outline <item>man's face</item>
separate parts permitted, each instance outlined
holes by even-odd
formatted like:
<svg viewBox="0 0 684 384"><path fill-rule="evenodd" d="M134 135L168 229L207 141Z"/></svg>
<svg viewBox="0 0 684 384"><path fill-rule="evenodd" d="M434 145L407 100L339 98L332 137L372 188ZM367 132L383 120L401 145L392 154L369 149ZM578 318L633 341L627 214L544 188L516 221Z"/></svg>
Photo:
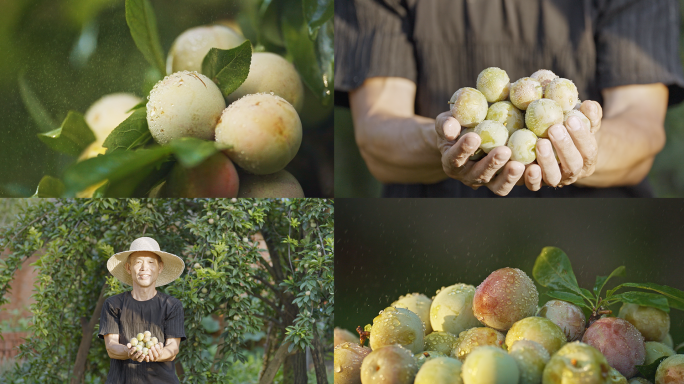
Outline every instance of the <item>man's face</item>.
<svg viewBox="0 0 684 384"><path fill-rule="evenodd" d="M125 267L126 271L131 274L132 279L134 283L141 287L145 287L154 286L159 274L163 269L163 263L159 262L160 257L152 252L145 251L133 252L129 257Z"/></svg>

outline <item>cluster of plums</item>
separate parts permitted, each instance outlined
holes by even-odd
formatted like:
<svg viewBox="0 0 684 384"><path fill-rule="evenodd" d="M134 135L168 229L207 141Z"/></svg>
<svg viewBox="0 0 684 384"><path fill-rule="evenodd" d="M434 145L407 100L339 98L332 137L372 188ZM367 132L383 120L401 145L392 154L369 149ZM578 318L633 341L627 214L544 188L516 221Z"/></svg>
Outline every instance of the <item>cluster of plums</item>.
<svg viewBox="0 0 684 384"><path fill-rule="evenodd" d="M506 71L496 67L491 67L482 71L477 78L477 89L466 87L455 92L449 102L452 115L458 120L462 128L460 136L473 132L480 136L481 142L479 149L470 159L479 160L496 147L507 146L511 149L511 160L529 164L536 160L536 139L548 137L548 129L555 124L562 124L573 116L579 118L586 127L590 127L589 119L579 110L581 104L578 97L578 90L571 80L559 77L549 70L539 70L529 77L525 77L511 83Z"/></svg>
<svg viewBox="0 0 684 384"><path fill-rule="evenodd" d="M132 347L136 348L136 350L140 352L145 356L147 356L150 348L159 343L157 337L152 337L151 332L149 331L144 331L143 333L139 333L129 341Z"/></svg>
<svg viewBox="0 0 684 384"><path fill-rule="evenodd" d="M538 292L532 280L520 269L504 268L492 272L477 288L463 283L442 288L432 299L418 292L403 296L375 317L370 332L370 348L359 345L359 338L345 330L335 329L334 378L335 384L448 384L619 384L649 383L644 378L638 377L637 365L650 364L662 357L669 357L658 366L656 384L684 383L684 368L684 355L676 355L669 332L671 319L667 313L658 309L624 303L617 317L604 316L589 325L581 308L569 302L552 299L538 309Z"/></svg>
<svg viewBox="0 0 684 384"><path fill-rule="evenodd" d="M174 168L158 196L169 197L304 197L301 187L296 179L284 169L298 152L302 139L302 126L299 115L304 101L304 90L301 78L292 64L277 54L265 52L253 52L248 77L240 87L225 98L215 83L201 72L203 59L211 48L232 49L246 41L242 35L227 26L217 25L192 28L184 32L175 40L167 59L167 76L156 84L150 93L146 107L146 117L151 136L162 146L177 138L190 137L215 141L223 150L194 168L186 169L179 164ZM109 134L131 114L130 109L142 101L136 96L127 94L112 94L99 99L85 114L86 121L96 135L96 141L81 155L82 160L106 152L102 145ZM95 190L95 186L81 194L85 198ZM240 167L239 175L234 163Z"/></svg>

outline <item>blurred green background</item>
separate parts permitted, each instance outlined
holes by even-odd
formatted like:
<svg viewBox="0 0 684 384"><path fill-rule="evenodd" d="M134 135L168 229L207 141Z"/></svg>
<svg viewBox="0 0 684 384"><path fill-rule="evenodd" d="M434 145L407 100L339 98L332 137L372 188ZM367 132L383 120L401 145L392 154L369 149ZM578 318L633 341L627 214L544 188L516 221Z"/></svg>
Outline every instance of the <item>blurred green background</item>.
<svg viewBox="0 0 684 384"><path fill-rule="evenodd" d="M56 121L62 122L70 109L84 113L90 105L105 94L117 92L130 92L144 97L158 77L136 47L125 20L124 0L0 0L0 165L0 197L32 196L43 175L60 177L65 167L76 159L52 151L36 137L38 129L23 105L18 86L18 75L24 72L26 82ZM307 197L333 196L333 128L332 106L324 106L305 85L307 95L301 117L304 129L304 139L298 155L287 168L300 181ZM188 28L207 24L230 23L241 26L246 36L262 4L262 0L151 0L155 12L162 48L166 54L176 37ZM254 49L284 53L277 16L271 11L267 16L272 18L261 32L265 41ZM256 46L254 37L247 36Z"/></svg>
<svg viewBox="0 0 684 384"><path fill-rule="evenodd" d="M335 107L335 184L337 197L379 197L383 187L369 172L361 156L354 140L353 125L349 109L344 107ZM667 137L666 145L662 152L657 156L648 178L655 192L657 197L684 197L684 103L668 108L665 125ZM684 58L684 26L680 24L680 57ZM680 0L680 19L684 19L684 0Z"/></svg>
<svg viewBox="0 0 684 384"><path fill-rule="evenodd" d="M335 326L351 330L370 323L378 313L404 294L418 292L433 297L438 289L461 282L477 286L494 270L505 267L517 267L532 277L533 264L544 246L557 246L569 256L580 287L592 289L597 275L606 276L621 265L626 267L626 276L611 279L606 286L606 290L625 282L651 282L684 290L684 235L684 201L649 199L642 200L594 199L540 200L518 199L501 200L423 199L337 199L335 225ZM676 344L684 342L684 312L672 309L670 313L672 335ZM549 299L542 295L540 305ZM617 312L619 305L611 309Z"/></svg>

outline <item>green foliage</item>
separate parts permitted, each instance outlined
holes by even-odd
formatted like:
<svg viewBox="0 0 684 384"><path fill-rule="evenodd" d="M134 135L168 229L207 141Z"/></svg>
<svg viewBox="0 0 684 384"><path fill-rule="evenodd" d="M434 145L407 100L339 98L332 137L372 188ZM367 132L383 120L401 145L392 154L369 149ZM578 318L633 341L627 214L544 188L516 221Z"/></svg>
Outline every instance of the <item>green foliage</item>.
<svg viewBox="0 0 684 384"><path fill-rule="evenodd" d="M70 111L60 127L54 130L44 133L37 134L39 138L52 149L65 154L73 156L77 156L90 144L96 140L95 136L85 121L84 116L77 112Z"/></svg>
<svg viewBox="0 0 684 384"><path fill-rule="evenodd" d="M146 118L146 112L144 105L137 109L125 120L110 133L103 143L103 147L107 149L107 154L126 150L131 150L144 145L152 138L148 126Z"/></svg>
<svg viewBox="0 0 684 384"><path fill-rule="evenodd" d="M620 302L652 307L668 312L672 308L684 310L684 291L669 287L651 283L623 283L607 291L604 297L601 297L601 293L609 280L614 277L625 277L625 266L617 267L609 276L598 276L592 292L579 286L576 279L569 259L563 251L554 247L545 247L537 258L533 271L533 278L542 286L551 289L544 293L551 298L567 301L589 310L595 315L609 306ZM639 291L628 291L620 293L615 293L622 288L637 288L657 292L653 293Z"/></svg>
<svg viewBox="0 0 684 384"><path fill-rule="evenodd" d="M61 180L50 176L44 176L41 180L34 195L32 197L44 198L53 197L57 197L61 196L64 192L64 185Z"/></svg>
<svg viewBox="0 0 684 384"><path fill-rule="evenodd" d="M216 48L212 48L205 57L202 64L202 73L214 81L221 91L224 97L226 97L236 90L248 77L251 62L252 50L251 42L246 41L239 46L232 49L224 50Z"/></svg>
<svg viewBox="0 0 684 384"><path fill-rule="evenodd" d="M6 260L0 267L0 305L7 303L7 290L14 274L24 260L38 251L42 256L33 264L38 274L35 286L32 324L29 328L34 337L20 347L23 364L16 366L0 383L20 377L24 382L61 383L69 379L80 343L82 330L81 318L91 319L101 291L108 297L131 289L109 275L105 263L113 253L127 249L134 238L145 235L155 238L163 249L183 257L187 267L180 279L160 289L183 301L187 341L183 342L177 359L186 371L181 381L188 383L215 382L233 367L235 361L246 361L244 338L261 332L265 322L281 330L276 342L293 341L297 350L310 347L314 331L324 340L332 336L333 286L333 201L319 199L275 200L227 199L91 199L87 200L44 200L25 206L11 224L0 228L0 248L10 250ZM103 382L109 366L109 359L95 328L86 368L89 382ZM211 338L207 332L205 319L209 316L222 319L219 337ZM260 247L258 233L262 233L269 252L265 253ZM293 228L293 218L301 224Z"/></svg>
<svg viewBox="0 0 684 384"><path fill-rule="evenodd" d="M134 41L146 60L162 74L166 73L164 54L162 50L158 34L155 13L149 0L126 0L126 20Z"/></svg>
<svg viewBox="0 0 684 384"><path fill-rule="evenodd" d="M32 118L41 132L47 132L53 130L57 125L28 84L23 73L21 73L18 79L19 85L19 89L21 96L23 102Z"/></svg>

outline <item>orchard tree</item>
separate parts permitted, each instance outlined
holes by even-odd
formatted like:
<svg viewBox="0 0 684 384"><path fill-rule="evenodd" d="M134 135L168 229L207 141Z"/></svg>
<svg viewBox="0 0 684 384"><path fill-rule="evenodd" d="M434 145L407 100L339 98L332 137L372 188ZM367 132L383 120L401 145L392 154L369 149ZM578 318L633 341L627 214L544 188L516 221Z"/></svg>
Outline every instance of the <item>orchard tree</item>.
<svg viewBox="0 0 684 384"><path fill-rule="evenodd" d="M187 268L178 280L159 289L183 301L187 340L182 343L176 366L181 380L186 383L230 382L224 373L235 360L245 360L244 335L266 329L268 334L260 383L271 383L278 369L284 365L284 383L306 383L307 375L304 354L308 347L312 352L318 383L327 383L321 340L330 338L332 327L333 289L333 201L319 199L273 200L234 199L93 199L89 200L44 200L23 207L12 223L0 229L0 248L9 254L0 264L0 305L7 302L7 292L14 273L26 259L37 253L41 256L34 264L38 273L35 285L31 336L20 348L19 362L0 382L75 383L101 381L107 375L109 360L103 343L97 336L101 308L105 298L129 289L108 274L106 260L116 252L128 249L133 239L142 236L154 237L162 248L183 258ZM201 320L211 315L221 318L222 331L213 358L207 358L208 342ZM262 247L262 235L268 250Z"/></svg>

